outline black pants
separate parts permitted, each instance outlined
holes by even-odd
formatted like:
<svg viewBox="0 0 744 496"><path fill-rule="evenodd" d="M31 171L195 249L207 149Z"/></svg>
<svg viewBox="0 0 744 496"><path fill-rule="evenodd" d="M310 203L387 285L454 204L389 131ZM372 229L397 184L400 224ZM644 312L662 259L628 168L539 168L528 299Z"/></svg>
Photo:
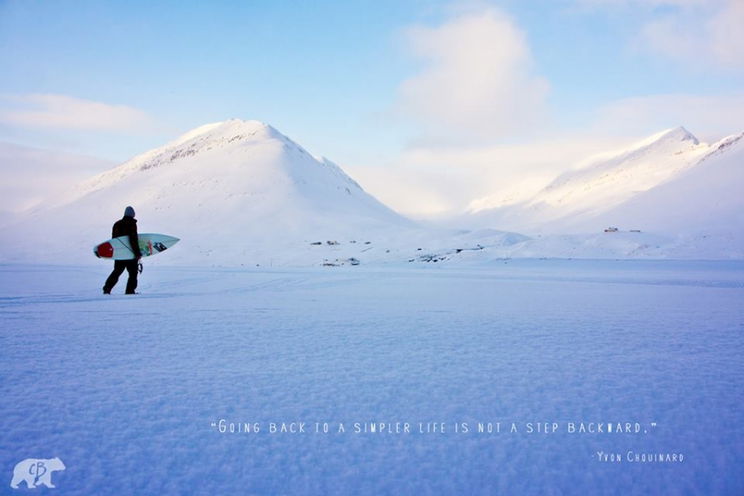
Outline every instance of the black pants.
<svg viewBox="0 0 744 496"><path fill-rule="evenodd" d="M126 289L126 294L134 294L137 286L138 266L138 260L115 260L114 269L107 279L104 286L104 292L109 293L117 283L119 278L124 271L127 270L128 274Z"/></svg>

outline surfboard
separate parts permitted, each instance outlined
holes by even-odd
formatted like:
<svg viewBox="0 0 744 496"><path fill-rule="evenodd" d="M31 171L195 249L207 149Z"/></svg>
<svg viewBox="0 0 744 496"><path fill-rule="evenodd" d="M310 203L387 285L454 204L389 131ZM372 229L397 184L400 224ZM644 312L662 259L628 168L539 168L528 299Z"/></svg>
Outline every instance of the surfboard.
<svg viewBox="0 0 744 496"><path fill-rule="evenodd" d="M123 236L114 238L94 246L93 251L96 257L115 260L130 260L135 258L134 253L130 246L129 236ZM140 233L138 237L140 251L143 257L148 257L159 253L168 249L178 242L179 238L161 234L151 233Z"/></svg>

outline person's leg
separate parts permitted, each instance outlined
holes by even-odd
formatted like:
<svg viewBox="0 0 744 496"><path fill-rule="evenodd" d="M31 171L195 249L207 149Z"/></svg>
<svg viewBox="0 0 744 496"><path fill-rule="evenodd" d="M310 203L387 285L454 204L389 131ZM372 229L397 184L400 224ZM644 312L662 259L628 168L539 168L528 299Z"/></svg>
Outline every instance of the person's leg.
<svg viewBox="0 0 744 496"><path fill-rule="evenodd" d="M124 261L116 260L114 264L114 268L104 284L103 290L105 294L109 294L118 281L120 276L126 268L126 262Z"/></svg>
<svg viewBox="0 0 744 496"><path fill-rule="evenodd" d="M128 272L128 279L126 289L126 294L134 294L137 286L138 266L138 260L128 260L127 263L126 268Z"/></svg>

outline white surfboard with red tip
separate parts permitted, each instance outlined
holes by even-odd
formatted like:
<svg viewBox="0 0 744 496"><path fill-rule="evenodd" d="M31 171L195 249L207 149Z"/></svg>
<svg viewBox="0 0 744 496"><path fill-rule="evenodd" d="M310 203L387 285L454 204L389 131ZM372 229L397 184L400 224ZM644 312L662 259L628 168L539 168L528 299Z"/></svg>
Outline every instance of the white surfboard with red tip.
<svg viewBox="0 0 744 496"><path fill-rule="evenodd" d="M121 236L96 245L93 249L94 254L99 258L118 260L130 260L135 258L134 252L131 248L129 240L129 236ZM161 234L151 233L140 233L138 237L140 253L145 257L151 256L166 250L178 242L179 238Z"/></svg>

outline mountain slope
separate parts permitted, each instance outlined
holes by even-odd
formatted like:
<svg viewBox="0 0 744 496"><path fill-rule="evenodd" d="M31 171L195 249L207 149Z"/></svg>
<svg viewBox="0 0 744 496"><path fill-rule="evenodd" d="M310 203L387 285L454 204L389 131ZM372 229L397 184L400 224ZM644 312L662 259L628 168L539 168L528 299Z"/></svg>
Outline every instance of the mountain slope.
<svg viewBox="0 0 744 496"><path fill-rule="evenodd" d="M495 227L543 233L596 232L609 225L619 225L627 228L652 229L675 234L678 228L683 227L689 232L705 225L708 214L715 215L715 209L711 209L716 197L722 195L728 198L731 194L720 191L742 185L741 169L735 167L739 139L735 137L725 139L713 145L701 143L682 127L657 134L632 148L610 158L601 160L581 169L568 172L560 176L530 199L499 208L472 212L478 221ZM687 220L672 222L674 215L663 214L674 210L677 204L689 205ZM732 160L730 165L723 167L707 167L723 159ZM689 187L671 186L689 175ZM694 191L689 190L696 182L699 187ZM727 207L725 212L733 214L732 208Z"/></svg>
<svg viewBox="0 0 744 496"><path fill-rule="evenodd" d="M165 146L148 152L91 179L26 216L11 230L16 234L0 249L5 260L21 259L79 261L90 258L92 244L107 239L112 222L121 217L125 206L133 205L137 212L140 232L162 232L183 238L178 249L162 257L179 257L186 261L214 260L236 264L289 263L297 254L282 249L288 244L305 246L311 241L353 238L411 224L369 195L337 166L326 159L316 159L300 146L270 126L256 121L231 120L197 128Z"/></svg>
<svg viewBox="0 0 744 496"><path fill-rule="evenodd" d="M599 215L596 219L605 223L620 219L627 225L641 226L649 230L666 230L679 233L702 228L709 230L722 230L732 225L744 226L744 202L742 195L744 184L744 134L728 138L720 142L693 167L680 173L672 180L639 194L622 204Z"/></svg>

